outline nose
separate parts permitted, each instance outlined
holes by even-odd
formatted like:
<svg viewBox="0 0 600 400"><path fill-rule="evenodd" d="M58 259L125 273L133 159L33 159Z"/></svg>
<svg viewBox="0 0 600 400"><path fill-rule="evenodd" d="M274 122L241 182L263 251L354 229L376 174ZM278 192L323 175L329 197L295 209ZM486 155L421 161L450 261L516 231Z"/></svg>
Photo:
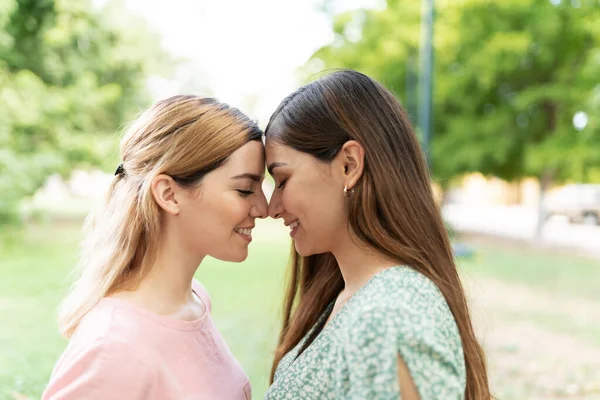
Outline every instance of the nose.
<svg viewBox="0 0 600 400"><path fill-rule="evenodd" d="M250 215L255 218L259 218L263 219L267 217L268 213L268 205L264 193L261 191L256 197L256 201L251 210Z"/></svg>
<svg viewBox="0 0 600 400"><path fill-rule="evenodd" d="M280 191L275 191L271 197L268 207L268 214L270 217L275 219L280 218L284 210L283 205L281 201L281 196Z"/></svg>

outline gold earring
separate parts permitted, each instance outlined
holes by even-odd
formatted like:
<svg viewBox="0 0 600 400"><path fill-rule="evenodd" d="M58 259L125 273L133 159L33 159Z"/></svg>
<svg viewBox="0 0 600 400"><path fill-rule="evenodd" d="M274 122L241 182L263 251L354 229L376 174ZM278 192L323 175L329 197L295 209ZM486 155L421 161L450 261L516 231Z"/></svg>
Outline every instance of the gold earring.
<svg viewBox="0 0 600 400"><path fill-rule="evenodd" d="M354 188L350 189L350 191L349 192L347 186L345 186L343 190L344 197L349 198L353 193L354 195Z"/></svg>

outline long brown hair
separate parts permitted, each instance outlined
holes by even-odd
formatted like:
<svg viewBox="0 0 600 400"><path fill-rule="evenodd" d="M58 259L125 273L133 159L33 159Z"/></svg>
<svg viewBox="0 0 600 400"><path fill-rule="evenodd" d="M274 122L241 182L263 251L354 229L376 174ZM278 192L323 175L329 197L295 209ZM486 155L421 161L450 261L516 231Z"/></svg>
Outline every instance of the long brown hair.
<svg viewBox="0 0 600 400"><path fill-rule="evenodd" d="M431 189L429 172L423 155L408 118L397 99L379 83L359 72L345 70L332 73L304 86L284 99L270 119L265 132L267 138L313 156L324 162L330 162L348 140L356 140L364 147L365 157L364 172L349 200L349 225L359 239L382 254L412 268L428 277L442 292L456 321L461 336L467 374L466 400L481 400L490 398L484 353L475 336L465 295L454 261L449 239ZM271 381L275 370L282 357L297 345L343 288L344 284L337 262L331 253L302 257L292 248L291 272L284 302L283 324L272 368Z"/></svg>
<svg viewBox="0 0 600 400"><path fill-rule="evenodd" d="M239 110L219 102L215 99L180 95L159 101L139 116L125 134L121 142L122 165L113 179L103 204L88 216L84 229L85 233L80 261L76 271L76 280L61 306L59 323L62 334L67 337L71 336L84 316L106 295L124 288L135 287L148 272L155 256L160 230L160 211L151 193L150 186L153 178L160 174L168 174L180 185L192 189L198 187L205 175L225 163L232 153L250 141L262 139L262 132L258 126Z"/></svg>

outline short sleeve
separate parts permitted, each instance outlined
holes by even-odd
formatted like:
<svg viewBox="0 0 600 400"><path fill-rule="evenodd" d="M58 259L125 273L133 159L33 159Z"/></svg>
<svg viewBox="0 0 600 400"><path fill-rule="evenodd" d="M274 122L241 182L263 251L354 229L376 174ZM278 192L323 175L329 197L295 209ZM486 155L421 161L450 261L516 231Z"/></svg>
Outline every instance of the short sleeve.
<svg viewBox="0 0 600 400"><path fill-rule="evenodd" d="M42 396L42 400L73 400L77 399L100 400L119 398L136 400L149 398L155 381L151 369L151 365L127 343L98 339L91 344L82 346L69 346L58 361L50 380Z"/></svg>
<svg viewBox="0 0 600 400"><path fill-rule="evenodd" d="M464 374L461 369L462 361L457 358L458 354L462 355L460 339L456 340L446 327L447 319L438 315L434 307L429 310L402 309L385 307L374 307L357 318L350 330L345 344L343 357L349 378L345 386L345 399L400 399L400 389L398 379L397 356L401 356L408 368L422 400L431 400L438 399L451 400L464 398Z"/></svg>

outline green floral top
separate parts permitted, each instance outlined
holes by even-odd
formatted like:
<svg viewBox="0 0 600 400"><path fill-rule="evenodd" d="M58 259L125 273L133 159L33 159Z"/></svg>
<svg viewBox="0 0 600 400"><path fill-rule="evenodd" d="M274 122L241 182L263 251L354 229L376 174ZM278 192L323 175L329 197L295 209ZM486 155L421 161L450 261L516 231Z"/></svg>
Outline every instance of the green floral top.
<svg viewBox="0 0 600 400"><path fill-rule="evenodd" d="M397 354L401 355L409 370L422 400L441 399L445 400L464 399L466 380L466 373L461 341L456 323L442 294L430 280L421 274L407 267L393 267L377 274L367 284L354 294L342 309L323 329L311 344L300 356L295 358L310 332L280 362L276 370L274 382L265 398L269 400L292 399L310 400L315 399L400 399L397 367ZM333 303L322 314L320 322L330 314Z"/></svg>

